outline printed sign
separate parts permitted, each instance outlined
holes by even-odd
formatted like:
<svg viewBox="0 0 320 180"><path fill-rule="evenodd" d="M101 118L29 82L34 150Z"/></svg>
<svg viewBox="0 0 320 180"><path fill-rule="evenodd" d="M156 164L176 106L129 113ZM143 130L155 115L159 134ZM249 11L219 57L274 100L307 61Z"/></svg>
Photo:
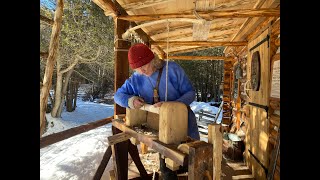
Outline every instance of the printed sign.
<svg viewBox="0 0 320 180"><path fill-rule="evenodd" d="M271 94L270 96L274 98L280 98L280 60L276 60L278 61L274 61L272 70L272 74L271 89Z"/></svg>

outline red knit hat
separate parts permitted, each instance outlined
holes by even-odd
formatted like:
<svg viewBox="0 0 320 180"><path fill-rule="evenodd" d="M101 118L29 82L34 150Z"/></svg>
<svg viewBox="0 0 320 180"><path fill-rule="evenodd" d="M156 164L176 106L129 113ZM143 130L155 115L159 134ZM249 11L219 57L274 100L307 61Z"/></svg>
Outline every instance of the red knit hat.
<svg viewBox="0 0 320 180"><path fill-rule="evenodd" d="M135 69L140 67L148 63L154 58L154 54L153 53L149 48L149 47L144 44L140 43L138 43L129 48L128 55L129 64L132 69Z"/></svg>

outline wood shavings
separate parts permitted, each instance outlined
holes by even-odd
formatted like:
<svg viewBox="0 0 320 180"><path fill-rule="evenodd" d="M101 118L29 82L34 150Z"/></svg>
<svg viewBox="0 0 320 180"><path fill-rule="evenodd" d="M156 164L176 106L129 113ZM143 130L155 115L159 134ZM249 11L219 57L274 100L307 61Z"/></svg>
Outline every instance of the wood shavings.
<svg viewBox="0 0 320 180"><path fill-rule="evenodd" d="M141 161L143 164L146 170L146 171L153 172L157 172L159 169L159 153L157 152L151 152L153 151L149 152L145 154L139 154L140 156Z"/></svg>
<svg viewBox="0 0 320 180"><path fill-rule="evenodd" d="M145 135L152 135L152 132L144 132Z"/></svg>
<svg viewBox="0 0 320 180"><path fill-rule="evenodd" d="M152 132L152 129L150 132L150 128L146 128L145 126L141 126L143 127L141 128L137 126L134 126L133 128L137 133L146 135L151 136L157 136L157 134Z"/></svg>

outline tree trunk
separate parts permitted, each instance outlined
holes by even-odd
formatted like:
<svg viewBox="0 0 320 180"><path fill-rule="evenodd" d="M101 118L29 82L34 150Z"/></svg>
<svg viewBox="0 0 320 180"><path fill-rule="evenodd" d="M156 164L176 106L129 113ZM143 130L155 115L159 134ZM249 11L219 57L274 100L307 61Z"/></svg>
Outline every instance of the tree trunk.
<svg viewBox="0 0 320 180"><path fill-rule="evenodd" d="M199 94L199 89L198 84L199 83L195 82L195 85L196 97L198 103L200 99Z"/></svg>
<svg viewBox="0 0 320 180"><path fill-rule="evenodd" d="M212 97L215 103L216 101L217 93L216 89L218 78L218 76L219 72L217 70L218 62L215 62L213 65L213 74L212 72L213 76L213 79L212 84L213 82L212 92L213 96Z"/></svg>
<svg viewBox="0 0 320 180"><path fill-rule="evenodd" d="M69 84L69 80L73 72L74 68L73 66L67 73L65 76L63 85L62 90L61 100L57 115L59 117L61 117L62 111L64 104L64 100L66 96L68 84Z"/></svg>
<svg viewBox="0 0 320 180"><path fill-rule="evenodd" d="M72 92L73 86L72 88L73 84L71 83L69 83L68 86L66 97L66 111L68 112L72 112Z"/></svg>
<svg viewBox="0 0 320 180"><path fill-rule="evenodd" d="M54 21L52 29L51 37L49 47L49 54L47 60L45 72L43 80L43 85L41 89L40 98L40 138L44 132L46 124L45 116L48 99L49 91L51 87L52 83L52 77L54 66L56 59L57 51L59 43L59 38L61 27L62 18L63 12L63 0L57 0L57 5L55 13Z"/></svg>
<svg viewBox="0 0 320 180"><path fill-rule="evenodd" d="M60 64L58 59L57 64L57 78L56 82L55 97L55 102L51 112L51 116L55 118L58 118L62 116L58 116L58 112L62 99L61 101L62 97L61 93L62 89L62 82L63 76L62 78L63 74L61 73L60 72Z"/></svg>
<svg viewBox="0 0 320 180"><path fill-rule="evenodd" d="M75 97L73 103L74 101L73 107L73 111L76 109L77 95L78 90L79 86L80 83L77 81L76 80L75 87L75 92L74 90Z"/></svg>

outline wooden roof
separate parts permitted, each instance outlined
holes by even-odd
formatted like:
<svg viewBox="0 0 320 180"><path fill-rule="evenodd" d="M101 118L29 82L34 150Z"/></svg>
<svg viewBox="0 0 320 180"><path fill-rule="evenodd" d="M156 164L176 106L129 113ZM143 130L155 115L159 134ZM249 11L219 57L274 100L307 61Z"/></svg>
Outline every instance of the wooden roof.
<svg viewBox="0 0 320 180"><path fill-rule="evenodd" d="M139 25L138 29L142 29L149 37L150 42L152 49L159 54L161 51L172 55L178 53L187 52L217 46L226 46L225 53L228 53L232 47L242 47L246 46L249 37L253 37L257 31L257 27L262 24L266 24L279 18L280 14L280 0L115 0L93 0L93 2L103 9L106 15L111 16L130 21L135 23L132 28ZM175 41L175 43L170 42Z"/></svg>

